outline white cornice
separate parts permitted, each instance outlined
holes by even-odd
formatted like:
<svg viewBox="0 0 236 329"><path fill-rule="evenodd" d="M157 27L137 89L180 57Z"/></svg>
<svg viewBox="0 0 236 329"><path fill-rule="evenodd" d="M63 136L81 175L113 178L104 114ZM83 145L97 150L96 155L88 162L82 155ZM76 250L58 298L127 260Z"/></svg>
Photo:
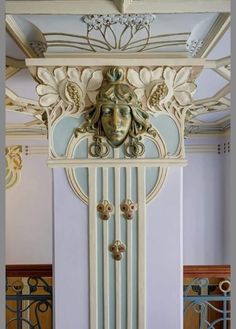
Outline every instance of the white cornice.
<svg viewBox="0 0 236 329"><path fill-rule="evenodd" d="M155 0L145 0L147 1L139 0L116 0L112 1L108 0L90 0L88 6L88 0L76 0L72 1L70 0L66 1L62 0L46 1L21 1L6 1L6 13L9 14L106 14L129 13L144 13L148 12L159 13L202 13L213 12L230 13L231 9L230 0L218 0L214 1L210 0L201 0L197 1L193 0L180 0L178 1L174 0L170 1L162 0L157 1Z"/></svg>

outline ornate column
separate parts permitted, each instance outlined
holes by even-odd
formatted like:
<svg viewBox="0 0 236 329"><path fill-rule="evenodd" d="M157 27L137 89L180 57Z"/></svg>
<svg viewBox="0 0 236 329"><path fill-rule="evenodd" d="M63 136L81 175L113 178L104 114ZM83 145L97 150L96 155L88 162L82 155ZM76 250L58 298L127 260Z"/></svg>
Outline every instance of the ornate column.
<svg viewBox="0 0 236 329"><path fill-rule="evenodd" d="M184 126L185 114L191 107L191 97L197 86L193 83L197 72L191 67L170 67L166 66L144 67L65 67L39 66L36 71L37 89L40 104L46 111L45 122L48 128L49 152L48 165L54 168L54 204L55 310L56 328L126 329L165 328L182 329L182 283L181 278L182 208L182 166L186 165L184 149ZM166 287L166 297L161 293L163 300L147 295L147 269L149 274L156 270L155 276L163 278L169 276L170 268L173 275L174 296L168 289L168 283L162 282ZM157 235L161 240L161 233L164 224L174 222L173 213L177 216L170 235L174 241L173 245L163 242L164 249L150 251L152 246L148 240L148 255L146 245L148 236L155 237L155 229L160 230ZM152 299L160 315L169 298L168 294L173 297L168 307L170 314L173 307L179 310L178 317L174 322L167 318L155 317L155 308L150 307ZM170 263L166 268L155 268L162 263L165 252ZM155 198L164 188L161 205L155 206ZM169 169L171 180L164 189L166 177ZM149 216L156 219L154 224L147 226ZM152 201L151 211L146 212L146 205ZM164 227L163 234L168 234L168 228ZM165 212L169 199L170 210ZM153 248L162 246L157 243L153 243ZM164 250L175 246L178 250ZM72 310L68 305L71 299ZM149 260L156 257L157 262ZM174 270L179 273L176 278ZM152 294L150 286L148 293ZM154 293L158 296L158 290Z"/></svg>

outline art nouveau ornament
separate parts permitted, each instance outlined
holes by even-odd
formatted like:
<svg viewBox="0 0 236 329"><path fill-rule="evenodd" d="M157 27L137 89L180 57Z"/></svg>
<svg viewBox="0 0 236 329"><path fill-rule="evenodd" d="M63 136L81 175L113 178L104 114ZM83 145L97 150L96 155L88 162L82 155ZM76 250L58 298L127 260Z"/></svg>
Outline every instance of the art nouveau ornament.
<svg viewBox="0 0 236 329"><path fill-rule="evenodd" d="M73 105L73 108L78 111L82 111L85 106L85 98L87 94L89 100L93 103L96 97L97 92L96 91L101 85L103 77L101 70L84 69L82 70L75 68L70 68L62 67L56 68L52 71L47 68L40 67L38 70L37 75L42 84L39 84L36 89L39 96L40 96L39 101L40 105L45 107L54 106L61 100L63 101L65 105Z"/></svg>
<svg viewBox="0 0 236 329"><path fill-rule="evenodd" d="M10 146L5 149L6 169L6 187L7 189L13 186L18 182L19 182L20 176L20 172L22 168L22 158L21 156L22 152L22 148L19 144L15 146Z"/></svg>
<svg viewBox="0 0 236 329"><path fill-rule="evenodd" d="M117 240L109 247L110 252L112 252L113 256L113 257L116 261L120 261L122 258L122 252L123 254L126 250L126 247L121 241Z"/></svg>
<svg viewBox="0 0 236 329"><path fill-rule="evenodd" d="M135 211L139 210L138 209L138 207L137 203L133 202L132 200L128 199L129 200L125 200L122 204L121 202L120 208L123 213L124 218L128 220L129 220L133 219Z"/></svg>
<svg viewBox="0 0 236 329"><path fill-rule="evenodd" d="M99 213L100 217L102 220L106 220L110 219L110 216L113 211L113 207L109 201L105 200L101 201L97 206L97 210Z"/></svg>
<svg viewBox="0 0 236 329"><path fill-rule="evenodd" d="M75 134L79 133L88 132L94 133L94 138L100 137L104 136L110 145L115 148L121 146L128 136L131 141L145 133L155 136L157 134L148 120L149 116L148 113L143 110L141 104L133 90L128 84L124 82L124 69L115 67L117 68L112 68L107 71L104 84L97 95L95 106L92 107L85 116L86 123L77 129Z"/></svg>
<svg viewBox="0 0 236 329"><path fill-rule="evenodd" d="M192 71L192 67L184 67L178 70L168 67L160 67L152 71L150 68L143 68L138 72L134 69L129 69L127 74L127 78L132 86L136 87L135 91L141 101L144 97L147 104L148 109L153 112L161 111L170 109L169 103L174 103L178 106L184 107L191 104L192 100L192 96L196 88L196 86L191 80L190 76Z"/></svg>
<svg viewBox="0 0 236 329"><path fill-rule="evenodd" d="M88 207L89 273L90 297L90 311L91 328L98 328L98 305L104 304L103 317L109 329L109 309L115 316L115 327L120 328L122 316L120 306L124 301L122 296L128 296L127 311L132 309L131 314L139 320L135 329L146 329L145 315L146 303L145 299L146 279L145 275L146 261L146 204L154 198L163 186L169 166L185 166L183 137L185 113L192 105L191 97L195 89L195 85L192 81L192 68L154 67L134 67L130 68L110 67L95 68L61 67L59 68L38 68L38 79L42 82L37 88L40 98L40 104L47 112L50 154L50 165L64 167L70 185L73 191ZM114 304L109 299L110 286L114 287ZM133 295L137 295L137 308L132 308L135 302ZM105 293L93 296L101 288ZM136 280L137 286L131 283ZM128 277L124 280L124 272ZM129 328L133 327L130 320Z"/></svg>

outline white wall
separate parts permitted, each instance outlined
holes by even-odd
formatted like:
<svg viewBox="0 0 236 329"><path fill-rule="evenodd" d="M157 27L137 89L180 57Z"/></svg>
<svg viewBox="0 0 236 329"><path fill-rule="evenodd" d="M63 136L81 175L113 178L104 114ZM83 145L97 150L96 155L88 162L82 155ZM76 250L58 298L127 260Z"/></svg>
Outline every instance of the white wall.
<svg viewBox="0 0 236 329"><path fill-rule="evenodd" d="M6 264L39 264L52 263L52 183L51 170L47 166L47 155L27 155L23 154L22 159L23 166L21 172L21 178L19 183L6 191ZM19 141L8 140L6 145L12 145L19 144ZM20 144L25 144L25 141L20 141Z"/></svg>
<svg viewBox="0 0 236 329"><path fill-rule="evenodd" d="M183 226L183 183L182 168L169 168L166 180L160 192L152 202L147 207L147 329L163 328L174 329L182 329L183 325L182 320L183 316L182 301L183 277L183 240Z"/></svg>
<svg viewBox="0 0 236 329"><path fill-rule="evenodd" d="M228 208L229 193L228 184L230 179L228 167L229 165L229 153L205 153L187 153L188 164L184 169L184 264L193 265L210 265L225 264L229 263L229 206ZM205 142L206 144L213 141L216 145L219 143L223 145L224 139L216 140L216 138L212 140L201 140L201 143ZM189 144L199 143L200 142L196 140Z"/></svg>
<svg viewBox="0 0 236 329"><path fill-rule="evenodd" d="M53 169L54 183L54 251L55 249L54 259L55 313L55 328L60 329L68 328L69 329L80 328L89 329L89 319L88 308L89 304L88 269L88 221L87 206L82 202L78 198L74 193L68 184L64 169L60 168Z"/></svg>

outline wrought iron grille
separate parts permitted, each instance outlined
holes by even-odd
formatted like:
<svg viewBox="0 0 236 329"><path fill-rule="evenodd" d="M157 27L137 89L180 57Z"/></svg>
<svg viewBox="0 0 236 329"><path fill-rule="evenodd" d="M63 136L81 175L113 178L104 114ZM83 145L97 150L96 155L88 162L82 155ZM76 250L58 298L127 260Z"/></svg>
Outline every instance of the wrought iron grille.
<svg viewBox="0 0 236 329"><path fill-rule="evenodd" d="M24 268L12 272L12 276L7 273L6 290L6 329L52 329L52 285L51 270L48 265L42 270L37 268L24 266ZM230 302L231 282L227 279L220 279L213 270L213 276L198 278L193 278L187 275L184 280L183 294L184 304L184 329L230 329L230 321L231 317ZM29 273L34 273L34 276L29 276ZM42 275L38 275L39 271Z"/></svg>
<svg viewBox="0 0 236 329"><path fill-rule="evenodd" d="M228 279L224 280L204 278L194 278L190 283L184 286L184 329L229 329L230 327L231 312L230 309L230 299L231 283Z"/></svg>
<svg viewBox="0 0 236 329"><path fill-rule="evenodd" d="M52 291L51 278L47 278L32 276L33 277L15 278L7 277L6 284L6 329L48 329L52 328Z"/></svg>

